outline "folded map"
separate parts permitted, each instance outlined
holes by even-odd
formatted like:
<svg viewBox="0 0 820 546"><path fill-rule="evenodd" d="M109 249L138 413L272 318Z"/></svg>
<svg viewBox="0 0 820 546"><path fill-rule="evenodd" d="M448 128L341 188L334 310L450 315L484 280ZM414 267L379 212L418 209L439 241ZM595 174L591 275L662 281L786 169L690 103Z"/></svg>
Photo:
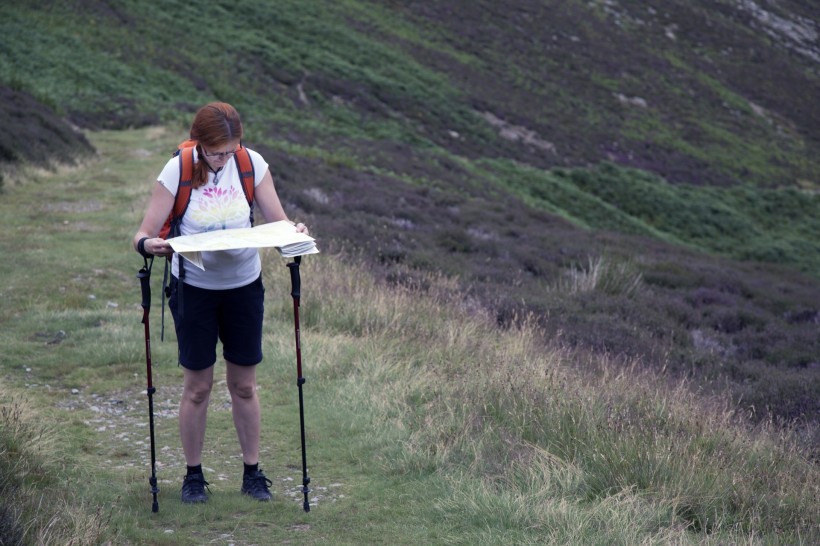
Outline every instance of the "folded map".
<svg viewBox="0 0 820 546"><path fill-rule="evenodd" d="M204 270L200 252L225 250L243 248L260 248L273 247L277 249L284 258L319 253L315 241L312 237L296 231L296 227L287 221L279 221L264 224L250 228L219 230L172 238L168 240L172 248L191 263Z"/></svg>

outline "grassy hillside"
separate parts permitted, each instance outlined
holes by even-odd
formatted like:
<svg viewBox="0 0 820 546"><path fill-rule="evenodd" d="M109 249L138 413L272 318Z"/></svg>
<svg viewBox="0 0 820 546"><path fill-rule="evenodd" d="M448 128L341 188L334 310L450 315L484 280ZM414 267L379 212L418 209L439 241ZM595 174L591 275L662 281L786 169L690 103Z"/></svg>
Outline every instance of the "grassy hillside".
<svg viewBox="0 0 820 546"><path fill-rule="evenodd" d="M534 321L499 330L495 316L465 298L457 280L432 274L415 277L416 285L384 282L367 263L327 250L302 261L301 325L311 512L302 511L299 427L290 285L285 261L274 251L263 251L266 297L265 358L258 372L263 428L260 462L273 483L274 501L260 504L239 495L241 464L221 362L217 366L203 461L212 496L205 506L181 505L179 491L184 464L176 423L182 382L172 330L159 342L161 263L154 266L151 320L159 512L151 513L149 437L141 298L135 271L142 264L127 249L129 235L143 213L153 178L180 134L154 127L140 130L87 133L99 155L76 166L49 172L33 170L2 194L0 220L13 228L0 231L1 276L0 334L0 543L45 545L358 544L750 545L817 544L820 474L799 433L764 423L753 426L722 397L694 394L689 385L642 369L638 362L601 356L548 339ZM578 275L555 289L568 294L590 288L591 278ZM602 277L599 288L626 292L636 290L621 277ZM46 187L56 194L54 200L41 199Z"/></svg>
<svg viewBox="0 0 820 546"><path fill-rule="evenodd" d="M802 2L560 2L409 2L324 1L215 3L78 1L55 3L24 2L5 7L0 27L0 80L4 94L3 160L66 161L56 145L74 140L78 155L88 151L82 138L52 121L62 119L82 129L141 127L161 124L184 129L196 107L213 98L233 102L244 116L248 143L268 156L289 211L308 222L328 247L359 252L381 278L402 282L434 269L459 278L466 297L491 310L501 326L534 312L548 338L697 378L706 389L728 390L756 418L819 419L820 289L820 197L817 8ZM31 154L38 141L54 153ZM7 187L20 179L6 166Z"/></svg>

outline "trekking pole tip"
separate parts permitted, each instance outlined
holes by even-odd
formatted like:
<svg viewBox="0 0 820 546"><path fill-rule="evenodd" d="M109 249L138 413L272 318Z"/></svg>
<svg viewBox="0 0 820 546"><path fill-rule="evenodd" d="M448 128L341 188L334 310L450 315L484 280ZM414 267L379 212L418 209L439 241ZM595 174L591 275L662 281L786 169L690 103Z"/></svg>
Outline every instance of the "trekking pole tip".
<svg viewBox="0 0 820 546"><path fill-rule="evenodd" d="M158 511L158 501L157 497L159 490L157 483L157 478L152 475L149 479L149 483L151 486L151 492L153 496L152 508L152 512L157 513Z"/></svg>
<svg viewBox="0 0 820 546"><path fill-rule="evenodd" d="M310 507L308 495L311 491L309 487L310 477L305 473L303 476L303 483L301 491L304 495L304 500L303 507L305 512L310 512Z"/></svg>

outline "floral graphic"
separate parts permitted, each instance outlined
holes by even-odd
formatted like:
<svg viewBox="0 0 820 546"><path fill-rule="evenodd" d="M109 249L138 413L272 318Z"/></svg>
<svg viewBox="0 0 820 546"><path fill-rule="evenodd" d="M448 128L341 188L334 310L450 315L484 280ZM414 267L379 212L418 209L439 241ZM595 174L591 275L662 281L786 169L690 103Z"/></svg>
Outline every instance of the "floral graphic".
<svg viewBox="0 0 820 546"><path fill-rule="evenodd" d="M247 201L242 191L232 186L227 188L211 187L203 190L201 198L195 203L191 201L191 219L201 227L202 231L209 231L242 227L249 214Z"/></svg>

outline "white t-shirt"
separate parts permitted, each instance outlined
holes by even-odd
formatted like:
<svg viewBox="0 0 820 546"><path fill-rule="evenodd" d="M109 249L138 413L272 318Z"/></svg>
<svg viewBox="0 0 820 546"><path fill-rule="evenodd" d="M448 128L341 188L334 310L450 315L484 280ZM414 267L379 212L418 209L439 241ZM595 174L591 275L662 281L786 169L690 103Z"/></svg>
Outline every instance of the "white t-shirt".
<svg viewBox="0 0 820 546"><path fill-rule="evenodd" d="M190 235L209 231L250 227L250 209L240 179L235 158L231 158L216 174L209 171L208 182L199 188L192 190L189 204L180 224L181 235ZM246 248L233 250L202 252L204 271L189 263L185 263L185 283L205 289L229 289L244 286L256 280L261 272L261 262L257 248ZM180 159L174 156L164 167L158 178L158 182L176 196L180 174ZM254 168L254 187L258 186L268 169L268 165L259 153L248 149ZM179 273L178 254L173 254L172 273L178 277ZM194 162L198 161L198 154L194 149Z"/></svg>

